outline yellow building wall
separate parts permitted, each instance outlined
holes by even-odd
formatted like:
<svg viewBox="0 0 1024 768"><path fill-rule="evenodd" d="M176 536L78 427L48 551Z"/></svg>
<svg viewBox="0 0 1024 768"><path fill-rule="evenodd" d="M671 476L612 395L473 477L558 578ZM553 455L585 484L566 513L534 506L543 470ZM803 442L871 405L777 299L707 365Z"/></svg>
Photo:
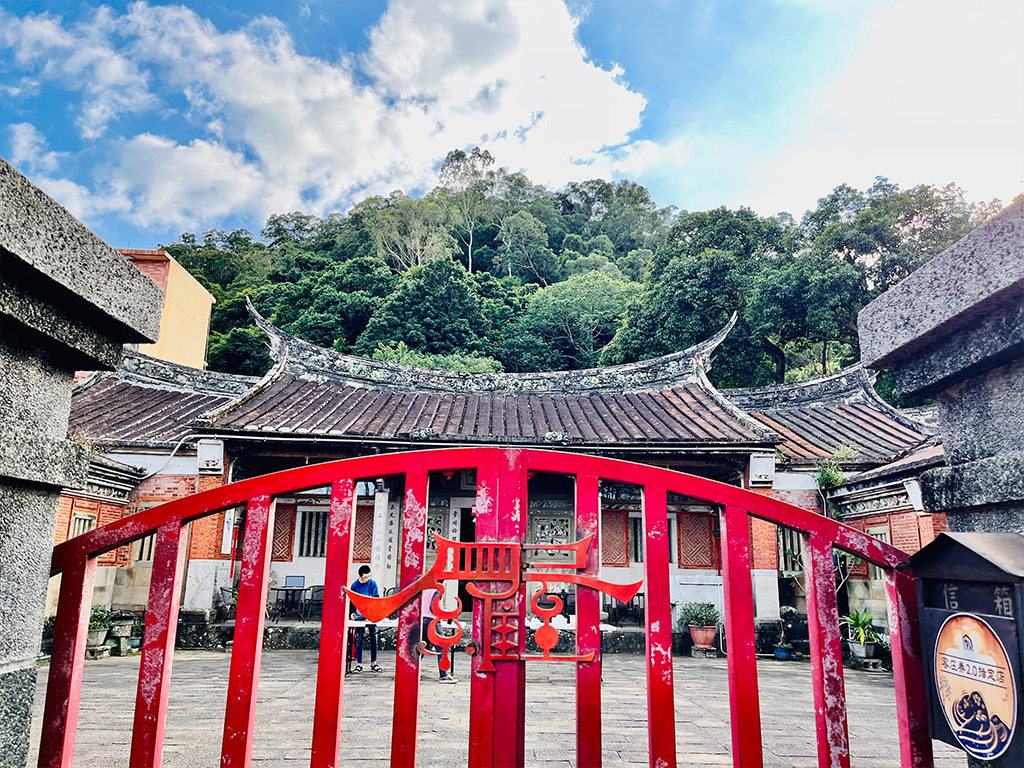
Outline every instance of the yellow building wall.
<svg viewBox="0 0 1024 768"><path fill-rule="evenodd" d="M168 258L167 284L158 340L155 344L139 345L139 351L144 354L171 362L202 369L206 368L206 356L210 319L214 298L193 276L172 258Z"/></svg>

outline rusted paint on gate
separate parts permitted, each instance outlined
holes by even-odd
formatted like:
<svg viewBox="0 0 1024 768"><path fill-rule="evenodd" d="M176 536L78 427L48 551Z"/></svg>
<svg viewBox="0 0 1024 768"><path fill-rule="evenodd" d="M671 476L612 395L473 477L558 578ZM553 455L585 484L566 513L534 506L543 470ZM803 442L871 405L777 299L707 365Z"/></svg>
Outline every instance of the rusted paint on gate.
<svg viewBox="0 0 1024 768"><path fill-rule="evenodd" d="M420 668L418 655L413 650L413 636L419 637L421 630L421 599L414 599L405 604L399 611L393 711L391 765L395 768L415 768L416 763ZM426 534L428 499L428 477L426 472L414 471L406 476L406 492L402 520L402 558L399 588L405 588L416 582L423 575L426 552Z"/></svg>
<svg viewBox="0 0 1024 768"><path fill-rule="evenodd" d="M576 652L579 657L593 654L593 661L578 663L576 675L576 752L578 768L600 768L602 760L601 746L601 674L600 595L596 589L580 585L577 590L576 605L577 625ZM583 475L576 478L576 540L593 537L582 574L595 579L599 573L601 546L599 531L600 506L598 477L591 475Z"/></svg>
<svg viewBox="0 0 1024 768"><path fill-rule="evenodd" d="M732 745L734 765L746 768L762 768L763 762L757 675L750 543L748 518L744 510L734 506L726 506L721 517L723 557L723 578L725 594L725 623L727 638Z"/></svg>
<svg viewBox="0 0 1024 768"><path fill-rule="evenodd" d="M846 702L842 662L842 652L832 543L811 532L802 536L805 567L806 598L808 609L808 627L811 655L820 662L812 664L812 684L814 697L819 765L831 768L850 768L850 757Z"/></svg>
<svg viewBox="0 0 1024 768"><path fill-rule="evenodd" d="M347 477L332 484L328 526L327 555L325 567L324 599L323 603L311 756L311 768L337 768L340 764L340 742L344 691L343 682L348 648L346 631L348 608L345 592L348 581L352 543L352 528L356 505L354 478Z"/></svg>
<svg viewBox="0 0 1024 768"><path fill-rule="evenodd" d="M249 506L221 765L249 765L262 638L274 496L330 484L332 488L311 766L338 766L348 604L344 590L349 575L355 479L406 475L402 586L407 586L423 573L428 471L477 469L477 540L520 546L526 534L527 473L540 471L575 475L577 483L577 535L581 542L595 535L577 574L563 578L577 584L577 653L572 663L577 663L577 764L600 766L600 723L599 582L590 581L598 572L599 481L604 480L644 487L650 765L674 766L675 756L665 495L669 491L721 505L727 636L734 766L763 765L754 645L749 519L753 516L803 532L807 546L812 665L820 766L850 765L831 554L833 545L880 567L886 572L902 766L924 768L932 763L925 708L915 580L893 569L907 558L905 553L827 518L739 488L654 467L589 456L523 449L449 449L359 458L301 468L236 483L150 509L55 546L50 572L63 574L40 748L40 766L71 766L86 633L97 556L154 532L160 532L140 678L131 765L159 766L174 627L176 583L180 583L181 527L190 521L231 507ZM469 765L476 766L524 765L526 580L544 581L545 574L523 577L508 601L516 639L488 673L482 652L472 658ZM396 696L392 764L414 765L417 696L418 662L402 642L395 677L403 696ZM482 600L475 600L473 638L480 648L493 641ZM400 637L408 638L419 621L419 597L400 611ZM502 586L491 581L476 588L497 595Z"/></svg>
<svg viewBox="0 0 1024 768"><path fill-rule="evenodd" d="M233 649L230 667L221 757L221 767L250 766L254 732L255 713L263 642L263 633L267 599L271 550L269 532L273 530L275 504L269 495L260 495L250 500L247 506L242 562L233 639Z"/></svg>
<svg viewBox="0 0 1024 768"><path fill-rule="evenodd" d="M176 633L180 591L187 551L187 545L180 521L170 521L157 531L151 573L151 586L147 606L135 711L132 743L129 765L133 768L158 768L161 764L166 714Z"/></svg>
<svg viewBox="0 0 1024 768"><path fill-rule="evenodd" d="M667 515L667 493L665 488L645 486L643 493L645 598L649 756L651 768L676 768L674 691L673 685L671 607L670 600L668 528Z"/></svg>

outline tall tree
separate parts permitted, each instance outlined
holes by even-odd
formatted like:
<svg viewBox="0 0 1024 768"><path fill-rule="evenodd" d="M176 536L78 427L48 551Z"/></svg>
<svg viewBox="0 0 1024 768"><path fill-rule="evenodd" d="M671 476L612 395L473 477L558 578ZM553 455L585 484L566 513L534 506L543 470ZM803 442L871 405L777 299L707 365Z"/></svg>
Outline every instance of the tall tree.
<svg viewBox="0 0 1024 768"><path fill-rule="evenodd" d="M353 212L359 216L376 247L378 257L390 263L395 269L402 271L421 265L434 258L451 255L457 247L446 228L447 216L445 209L435 200L426 198L418 200L409 197L397 190L386 198L371 197L357 204Z"/></svg>
<svg viewBox="0 0 1024 768"><path fill-rule="evenodd" d="M494 162L493 156L486 150L475 147L469 154L459 149L450 151L442 164L439 174L439 181L446 193L443 198L448 203L455 214L459 236L466 248L468 260L468 272L473 273L473 260L474 234L482 222L488 189L487 170Z"/></svg>
<svg viewBox="0 0 1024 768"><path fill-rule="evenodd" d="M509 276L516 275L528 282L537 282L546 287L556 278L557 264L553 251L549 248L546 231L542 223L526 211L519 211L505 220L499 232L498 237L502 244L499 252L502 266L506 269Z"/></svg>
<svg viewBox="0 0 1024 768"><path fill-rule="evenodd" d="M437 258L421 266L412 268L401 276L396 291L387 297L371 319L355 345L356 353L370 356L381 342L405 342L411 349L430 354L470 353L480 350L486 327L479 296L473 288L468 274L462 265L450 258Z"/></svg>
<svg viewBox="0 0 1024 768"><path fill-rule="evenodd" d="M593 367L598 364L601 349L612 339L623 317L627 304L639 290L639 286L617 279L598 271L588 271L542 289L531 296L520 327L524 334L538 338L543 356L543 367L547 369L573 369Z"/></svg>

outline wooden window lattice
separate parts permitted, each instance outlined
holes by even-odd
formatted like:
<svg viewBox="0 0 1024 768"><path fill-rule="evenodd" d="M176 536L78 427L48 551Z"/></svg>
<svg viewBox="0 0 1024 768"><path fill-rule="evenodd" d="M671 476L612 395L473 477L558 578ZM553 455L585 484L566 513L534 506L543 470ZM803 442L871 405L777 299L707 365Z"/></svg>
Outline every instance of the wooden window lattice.
<svg viewBox="0 0 1024 768"><path fill-rule="evenodd" d="M691 568L712 569L717 568L717 548L715 544L713 525L713 518L708 515L699 515L679 514L677 518L679 567L684 568Z"/></svg>
<svg viewBox="0 0 1024 768"><path fill-rule="evenodd" d="M372 554L374 511L373 507L359 507L356 512L353 542L353 562L367 563L371 561Z"/></svg>
<svg viewBox="0 0 1024 768"><path fill-rule="evenodd" d="M296 508L295 504L284 504L278 503L275 514L272 553L271 560L279 562L291 562L292 558L295 524Z"/></svg>
<svg viewBox="0 0 1024 768"><path fill-rule="evenodd" d="M601 538L602 564L606 566L629 566L628 511L602 511L602 534Z"/></svg>

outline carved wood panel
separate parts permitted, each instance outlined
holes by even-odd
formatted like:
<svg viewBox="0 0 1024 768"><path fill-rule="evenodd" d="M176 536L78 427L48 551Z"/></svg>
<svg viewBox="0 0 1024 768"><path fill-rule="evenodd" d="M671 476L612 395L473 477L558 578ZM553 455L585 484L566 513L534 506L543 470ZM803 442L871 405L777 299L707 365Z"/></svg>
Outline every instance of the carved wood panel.
<svg viewBox="0 0 1024 768"><path fill-rule="evenodd" d="M714 536L713 519L710 515L701 515L679 514L677 517L679 568L693 568L712 569L717 568L717 549Z"/></svg>
<svg viewBox="0 0 1024 768"><path fill-rule="evenodd" d="M606 566L629 566L628 527L628 511L602 511L602 533L601 538L602 564Z"/></svg>
<svg viewBox="0 0 1024 768"><path fill-rule="evenodd" d="M353 562L366 563L371 562L372 553L374 518L374 506L361 506L357 508L355 519L355 525L353 533Z"/></svg>
<svg viewBox="0 0 1024 768"><path fill-rule="evenodd" d="M292 557L295 527L296 505L279 502L276 507L274 523L274 528L271 559L277 562L292 562Z"/></svg>

